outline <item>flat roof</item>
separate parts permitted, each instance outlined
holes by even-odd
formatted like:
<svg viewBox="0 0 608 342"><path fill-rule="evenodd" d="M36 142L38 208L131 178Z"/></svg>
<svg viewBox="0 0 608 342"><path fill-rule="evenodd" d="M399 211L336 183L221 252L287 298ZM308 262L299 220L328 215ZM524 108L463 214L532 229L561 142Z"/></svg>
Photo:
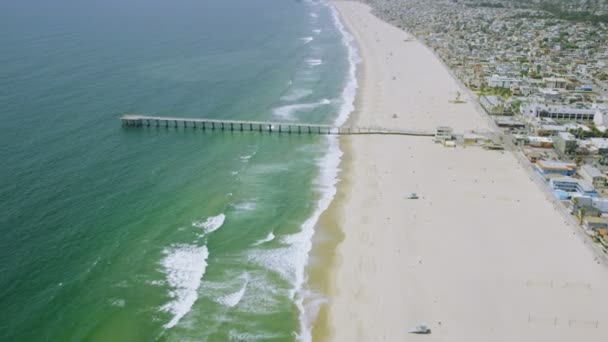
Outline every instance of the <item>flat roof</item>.
<svg viewBox="0 0 608 342"><path fill-rule="evenodd" d="M584 164L581 168L581 170L588 174L591 177L606 177L601 171L592 165L588 164Z"/></svg>
<svg viewBox="0 0 608 342"><path fill-rule="evenodd" d="M539 160L541 161L537 161L537 165L538 165L543 168L548 169L558 169L571 170L576 168L576 164L572 163L568 163L564 162L555 161Z"/></svg>
<svg viewBox="0 0 608 342"><path fill-rule="evenodd" d="M589 217L585 217L585 221L592 223L607 223L607 222L606 218L601 217L587 216Z"/></svg>
<svg viewBox="0 0 608 342"><path fill-rule="evenodd" d="M608 139L604 138L590 138L589 140L591 141L593 145L599 148L608 148Z"/></svg>
<svg viewBox="0 0 608 342"><path fill-rule="evenodd" d="M566 82L566 79L564 78L550 77L546 77L548 78L543 78L543 80L548 81L553 81Z"/></svg>
<svg viewBox="0 0 608 342"><path fill-rule="evenodd" d="M575 136L568 132L560 131L562 132L558 132L558 134L562 139L567 140L575 140Z"/></svg>
<svg viewBox="0 0 608 342"><path fill-rule="evenodd" d="M596 110L585 108L578 108L566 106L552 105L540 105L536 107L536 108L540 110L545 110L551 113L568 114L594 114Z"/></svg>
<svg viewBox="0 0 608 342"><path fill-rule="evenodd" d="M554 141L549 137L531 136L529 136L528 139L529 141L540 142L548 142L552 143Z"/></svg>
<svg viewBox="0 0 608 342"><path fill-rule="evenodd" d="M557 178L553 178L549 181L552 183L560 182L565 183L576 183L583 192L594 192L596 191L594 187L590 184L587 182L583 181L583 180L570 177L561 177Z"/></svg>
<svg viewBox="0 0 608 342"><path fill-rule="evenodd" d="M502 104L502 100L497 97L498 96L492 95L485 95L482 97L490 103L490 105L494 106Z"/></svg>
<svg viewBox="0 0 608 342"><path fill-rule="evenodd" d="M474 133L465 133L463 136L463 138L474 139L486 139L486 137L482 135Z"/></svg>
<svg viewBox="0 0 608 342"><path fill-rule="evenodd" d="M556 125L544 124L539 126L539 128L543 130L559 131L561 132L566 131L566 127L559 125Z"/></svg>

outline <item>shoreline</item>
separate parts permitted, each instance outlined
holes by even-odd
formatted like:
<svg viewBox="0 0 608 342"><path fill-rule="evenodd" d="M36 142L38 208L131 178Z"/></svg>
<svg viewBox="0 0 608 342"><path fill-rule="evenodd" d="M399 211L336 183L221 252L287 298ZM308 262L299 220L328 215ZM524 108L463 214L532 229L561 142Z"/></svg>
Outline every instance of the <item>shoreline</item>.
<svg viewBox="0 0 608 342"><path fill-rule="evenodd" d="M318 306L318 311L313 315L314 319L310 324L311 341L323 341L328 340L332 330L329 317L329 307L331 298L336 292L336 280L331 274L342 262L343 256L339 253L337 247L344 241L345 233L340 226L340 218L345 214L339 206L347 197L351 189L352 147L347 136L337 136L338 147L342 154L337 172L336 192L329 206L321 215L316 225L312 243L310 262L307 266L308 288L324 297L323 304ZM359 109L362 103L361 91L365 88L365 57L359 45L359 41L349 28L339 10L334 4L334 0L329 0L327 4L331 9L340 25L346 33L351 35L353 39L352 44L358 59L354 63L357 88L353 103L353 109L341 125L355 126L359 118Z"/></svg>
<svg viewBox="0 0 608 342"><path fill-rule="evenodd" d="M318 283L330 297L330 306L324 305L313 327L314 340L354 341L416 339L405 332L422 318L434 329L430 340L509 340L532 341L550 339L568 341L582 332L572 328L572 322L597 323L608 319L608 309L594 307L591 303L603 296L598 290L608 285L606 272L591 262L592 256L577 239L571 240L572 229L560 220L551 204L536 188L511 152L499 153L485 151L475 147L450 150L419 138L366 137L340 137L340 147L343 152L336 195L319 222L343 234L325 272L326 279ZM373 16L368 6L356 2L332 1L331 5L338 8L342 22L355 38L363 61L356 70L359 82L354 111L348 121L380 124L391 127L407 124L432 129L444 123L457 129L474 129L491 126L487 115L475 108L476 101L432 50L418 41L402 44L403 37L411 35ZM576 284L589 289L588 293L550 291L540 293L545 284L559 284L567 287ZM468 103L454 106L446 104L455 89L466 91ZM585 337L599 341L607 329L602 326L586 332ZM419 201L403 202L403 194L415 189L423 192ZM521 218L522 206L537 213L533 217ZM549 316L557 323L550 327L540 325ZM558 250L577 251L571 256L559 255ZM555 235L552 245L546 245L546 234ZM425 79L419 68L433 75ZM475 329L477 338L469 336L470 329ZM390 120L391 111L398 115L398 119ZM477 280L463 279L463 273ZM495 226L485 227L486 221Z"/></svg>
<svg viewBox="0 0 608 342"><path fill-rule="evenodd" d="M303 271L306 283L298 288L299 297L296 302L300 315L300 332L297 339L304 341L315 341L326 334L328 318L327 295L334 288L333 279L328 273L339 260L339 256L336 252L336 246L345 238L343 233L338 227L337 215L330 209L335 201L345 198L344 185L347 180L344 176L344 169L349 159L349 155L345 153L345 147L340 136L329 136L327 140L329 147L328 153L324 158L331 160L333 156L337 156L337 163L334 168L327 167L327 163L320 162L322 176L324 171L330 170L325 176L330 176L333 183L328 187L330 195L326 208L320 212L318 218L314 223L306 265ZM349 65L347 81L341 95L344 101L339 109L339 113L334 122L335 127L351 123L356 114L357 102L360 98L358 95L362 80L359 76L361 70L362 60L356 39L345 26L337 9L332 3L328 1L326 5L331 13L334 24L342 36L341 42L347 50Z"/></svg>

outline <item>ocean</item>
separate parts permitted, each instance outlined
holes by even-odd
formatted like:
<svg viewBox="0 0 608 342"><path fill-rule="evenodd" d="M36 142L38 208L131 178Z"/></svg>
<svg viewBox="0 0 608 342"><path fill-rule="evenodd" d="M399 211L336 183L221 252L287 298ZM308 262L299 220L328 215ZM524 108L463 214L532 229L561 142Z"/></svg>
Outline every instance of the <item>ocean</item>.
<svg viewBox="0 0 608 342"><path fill-rule="evenodd" d="M358 58L351 38L341 25L334 10L324 2L273 0L17 0L0 2L0 190L0 341L309 341L312 320L323 295L307 288L306 268L317 220L335 193L341 151L336 137L242 132L215 132L178 128L121 128L119 117L126 113L171 116L336 124L343 123L352 109L356 87L355 68Z"/></svg>

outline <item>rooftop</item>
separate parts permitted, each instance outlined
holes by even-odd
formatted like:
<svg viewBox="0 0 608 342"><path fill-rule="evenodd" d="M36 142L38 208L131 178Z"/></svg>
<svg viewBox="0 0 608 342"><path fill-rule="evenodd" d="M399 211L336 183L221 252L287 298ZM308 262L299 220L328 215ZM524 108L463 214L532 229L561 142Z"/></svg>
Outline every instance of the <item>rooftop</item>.
<svg viewBox="0 0 608 342"><path fill-rule="evenodd" d="M566 131L566 127L565 127L561 125L540 125L539 129L542 130L551 131L555 131L562 132Z"/></svg>
<svg viewBox="0 0 608 342"><path fill-rule="evenodd" d="M572 170L576 168L576 164L572 163L563 162L555 161L539 160L538 162L537 160L537 165L544 169L563 170Z"/></svg>
<svg viewBox="0 0 608 342"><path fill-rule="evenodd" d="M584 171L588 175L593 178L598 177L605 177L605 175L598 169L592 165L588 164L586 164L581 167L581 171Z"/></svg>
<svg viewBox="0 0 608 342"><path fill-rule="evenodd" d="M481 98L483 98L492 106L497 106L501 104L502 104L503 100L498 97L494 95L485 95Z"/></svg>
<svg viewBox="0 0 608 342"><path fill-rule="evenodd" d="M559 134L558 135L561 139L566 140L576 140L576 138L571 133L562 131L557 133Z"/></svg>
<svg viewBox="0 0 608 342"><path fill-rule="evenodd" d="M594 146L598 148L608 148L608 139L606 138L591 138L589 139Z"/></svg>
<svg viewBox="0 0 608 342"><path fill-rule="evenodd" d="M559 177L557 178L553 178L549 181L553 184L558 183L566 183L577 184L578 188L583 192L587 193L592 192L596 192L595 188L590 184L587 182L580 179L578 179L570 177Z"/></svg>

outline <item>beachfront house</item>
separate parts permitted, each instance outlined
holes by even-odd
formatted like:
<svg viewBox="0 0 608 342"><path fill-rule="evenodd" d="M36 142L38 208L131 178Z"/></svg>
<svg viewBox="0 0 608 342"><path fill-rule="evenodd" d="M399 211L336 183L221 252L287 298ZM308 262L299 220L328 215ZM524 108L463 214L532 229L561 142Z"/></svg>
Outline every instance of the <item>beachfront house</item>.
<svg viewBox="0 0 608 342"><path fill-rule="evenodd" d="M577 194L590 197L597 197L598 194L595 188L589 183L583 180L570 177L554 177L549 180L549 184L554 191L562 191L555 193L564 194L561 192L566 192L571 196Z"/></svg>
<svg viewBox="0 0 608 342"><path fill-rule="evenodd" d="M480 102L481 106L485 109L488 114L493 115L512 115L511 111L506 110L505 104L503 100L497 96L491 95L484 95L480 97Z"/></svg>
<svg viewBox="0 0 608 342"><path fill-rule="evenodd" d="M552 148L553 146L553 139L549 137L537 136L528 136L527 139L527 144L534 147L545 148Z"/></svg>
<svg viewBox="0 0 608 342"><path fill-rule="evenodd" d="M566 120L589 121L593 120L596 113L596 109L581 108L559 105L548 105L536 103L529 104L523 104L519 107L522 114L529 117L542 118L550 118L556 120Z"/></svg>
<svg viewBox="0 0 608 342"><path fill-rule="evenodd" d="M605 174L595 167L593 165L585 164L578 170L578 174L586 181L590 183L597 188L605 188L608 182L608 179Z"/></svg>
<svg viewBox="0 0 608 342"><path fill-rule="evenodd" d="M597 211L601 214L608 214L608 198L604 197L594 197L586 196L578 194L573 194L571 197L572 203L574 208L580 208L593 209Z"/></svg>
<svg viewBox="0 0 608 342"><path fill-rule="evenodd" d="M570 155L574 154L578 146L578 142L576 138L572 134L568 132L558 132L558 134L553 138L555 149L564 154Z"/></svg>
<svg viewBox="0 0 608 342"><path fill-rule="evenodd" d="M522 129L526 127L525 123L524 123L518 119L510 117L496 117L495 121L498 127L510 129Z"/></svg>
<svg viewBox="0 0 608 342"><path fill-rule="evenodd" d="M587 230L591 230L604 229L608 228L608 225L605 217L598 217L592 216L590 217L585 217L583 220L583 227Z"/></svg>
<svg viewBox="0 0 608 342"><path fill-rule="evenodd" d="M555 175L570 176L575 174L576 170L576 164L572 163L553 161L542 160L538 160L535 165L536 171L542 176L551 175Z"/></svg>

